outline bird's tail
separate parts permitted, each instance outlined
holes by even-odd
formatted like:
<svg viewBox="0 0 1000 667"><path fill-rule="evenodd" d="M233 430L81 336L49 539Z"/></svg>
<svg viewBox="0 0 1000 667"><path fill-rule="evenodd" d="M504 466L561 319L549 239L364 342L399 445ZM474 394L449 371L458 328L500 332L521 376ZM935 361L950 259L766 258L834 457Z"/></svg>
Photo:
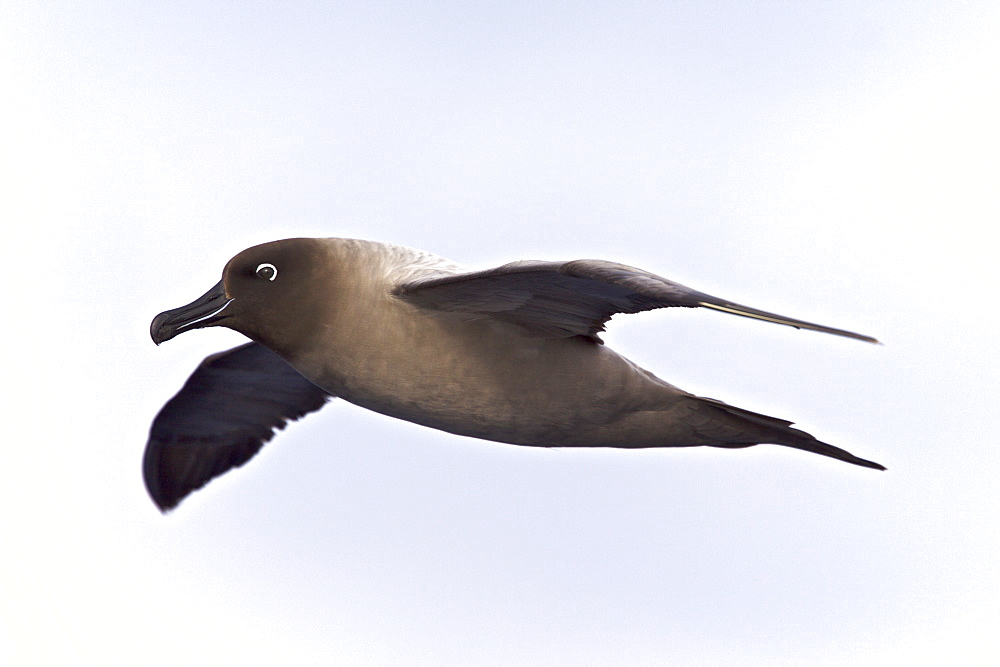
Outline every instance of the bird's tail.
<svg viewBox="0 0 1000 667"><path fill-rule="evenodd" d="M820 441L808 433L791 427L792 422L768 416L733 406L714 399L699 397L697 400L708 404L749 427L745 432L748 438L740 438L709 445L718 447L737 448L767 443L783 445L837 459L860 466L880 470L886 470L881 464L858 457L845 450Z"/></svg>

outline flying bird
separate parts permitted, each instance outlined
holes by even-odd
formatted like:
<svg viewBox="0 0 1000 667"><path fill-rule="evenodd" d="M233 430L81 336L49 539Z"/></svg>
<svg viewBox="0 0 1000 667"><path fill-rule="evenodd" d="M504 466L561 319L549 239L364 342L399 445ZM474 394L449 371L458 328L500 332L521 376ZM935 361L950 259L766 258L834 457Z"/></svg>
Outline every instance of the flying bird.
<svg viewBox="0 0 1000 667"><path fill-rule="evenodd" d="M634 267L602 260L520 261L483 271L471 271L433 254L400 246L362 240L299 238L268 242L242 251L226 263L221 280L193 303L156 315L149 332L157 345L189 330L222 325L248 336L253 342L207 357L153 421L143 463L144 481L154 502L164 513L215 477L247 462L283 426L338 397L370 410L440 430L481 439L528 446L640 448L702 446L741 448L766 443L779 444L879 470L885 467L820 441L783 420L690 394L662 380L603 345L599 335L612 315L669 307L702 307L736 315L878 343L872 337L774 314L714 297Z"/></svg>

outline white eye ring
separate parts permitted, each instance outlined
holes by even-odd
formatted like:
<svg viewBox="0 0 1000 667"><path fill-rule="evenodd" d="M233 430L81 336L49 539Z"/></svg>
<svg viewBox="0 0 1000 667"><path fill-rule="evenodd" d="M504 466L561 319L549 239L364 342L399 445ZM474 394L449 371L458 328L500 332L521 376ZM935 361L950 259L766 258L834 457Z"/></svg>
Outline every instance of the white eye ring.
<svg viewBox="0 0 1000 667"><path fill-rule="evenodd" d="M255 274L260 277L266 277L269 281L273 281L276 279L278 272L277 268L273 264L267 263L262 263L255 269Z"/></svg>

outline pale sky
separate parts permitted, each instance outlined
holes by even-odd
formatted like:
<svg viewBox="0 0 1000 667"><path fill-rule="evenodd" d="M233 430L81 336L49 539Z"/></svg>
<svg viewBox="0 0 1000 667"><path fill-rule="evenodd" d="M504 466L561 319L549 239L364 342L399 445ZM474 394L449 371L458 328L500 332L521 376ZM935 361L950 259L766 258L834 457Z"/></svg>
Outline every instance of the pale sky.
<svg viewBox="0 0 1000 667"><path fill-rule="evenodd" d="M328 3L0 3L0 213L5 229L5 457L0 472L0 663L19 664L595 664L987 664L996 661L1000 604L997 398L996 224L1000 218L999 10L994 2ZM153 315L193 300L216 282L227 259L249 245L290 236L358 237L418 247L480 269L519 259L601 258L626 263L746 305L877 336L883 347L706 312L676 310L615 317L604 340L640 365L686 390L795 422L818 438L889 467L883 474L788 448L540 451L467 439L384 417L337 400L277 435L254 460L191 496L172 515L160 516L142 486L140 463L151 420L204 357L245 340L228 330L198 330L156 347L147 333Z"/></svg>

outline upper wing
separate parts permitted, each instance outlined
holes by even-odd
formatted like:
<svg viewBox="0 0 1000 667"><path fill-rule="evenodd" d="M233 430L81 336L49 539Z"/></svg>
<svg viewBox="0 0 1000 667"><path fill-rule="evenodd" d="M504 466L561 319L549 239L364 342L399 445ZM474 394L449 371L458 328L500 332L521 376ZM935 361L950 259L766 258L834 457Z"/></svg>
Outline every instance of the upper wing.
<svg viewBox="0 0 1000 667"><path fill-rule="evenodd" d="M624 265L600 260L577 260L568 262L520 261L484 271L417 279L399 285L395 290L396 295L422 307L484 315L517 324L536 335L550 337L586 336L599 341L598 334L614 313L632 313L664 307L705 307L742 316L878 343L876 339L861 334L786 317L734 303L700 292L645 271Z"/></svg>
<svg viewBox="0 0 1000 667"><path fill-rule="evenodd" d="M288 422L322 407L331 395L307 380L276 354L260 344L250 343L205 358L183 387L163 408L153 422L144 456L143 471L146 487L157 506L164 512L176 507L182 499L214 478L247 461Z"/></svg>

